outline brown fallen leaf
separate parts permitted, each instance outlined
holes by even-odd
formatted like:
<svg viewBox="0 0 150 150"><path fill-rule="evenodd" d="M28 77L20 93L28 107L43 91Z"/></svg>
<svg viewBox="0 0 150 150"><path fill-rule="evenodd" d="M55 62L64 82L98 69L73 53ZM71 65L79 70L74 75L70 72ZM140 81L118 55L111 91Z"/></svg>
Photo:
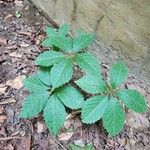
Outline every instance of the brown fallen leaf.
<svg viewBox="0 0 150 150"><path fill-rule="evenodd" d="M0 86L1 87L5 87L6 86L5 83L1 83Z"/></svg>
<svg viewBox="0 0 150 150"><path fill-rule="evenodd" d="M17 45L15 43L14 45L8 46L7 47L8 50L16 50L17 49Z"/></svg>
<svg viewBox="0 0 150 150"><path fill-rule="evenodd" d="M11 57L22 58L22 54L20 54L15 51L16 52L9 53L9 54Z"/></svg>
<svg viewBox="0 0 150 150"><path fill-rule="evenodd" d="M131 129L135 131L141 131L145 130L149 128L149 120L146 115L147 114L141 114L143 115L139 114L138 115L134 112L132 112L128 111L130 112L126 114L126 123L127 125L131 125Z"/></svg>
<svg viewBox="0 0 150 150"><path fill-rule="evenodd" d="M11 103L16 103L16 100L12 98L7 99L5 101L1 102L0 101L0 105L3 105Z"/></svg>
<svg viewBox="0 0 150 150"><path fill-rule="evenodd" d="M6 120L6 116L2 115L0 115L0 122L2 125L5 121Z"/></svg>
<svg viewBox="0 0 150 150"><path fill-rule="evenodd" d="M22 76L17 76L16 78L12 80L8 80L6 83L6 85L10 86L16 89L19 89L23 87L23 82L22 82L24 78L25 80L26 76L24 75L20 75Z"/></svg>
<svg viewBox="0 0 150 150"><path fill-rule="evenodd" d="M83 125L78 117L74 118L65 120L64 124L64 128L67 129L71 129L72 128L72 124L73 124L75 129L78 128L82 127L82 125Z"/></svg>
<svg viewBox="0 0 150 150"><path fill-rule="evenodd" d="M23 9L28 10L29 10L29 5L28 5Z"/></svg>
<svg viewBox="0 0 150 150"><path fill-rule="evenodd" d="M0 87L0 94L5 94L5 92L7 88L8 87Z"/></svg>
<svg viewBox="0 0 150 150"><path fill-rule="evenodd" d="M37 124L37 133L39 133L43 132L44 127L43 123L42 123L38 121Z"/></svg>
<svg viewBox="0 0 150 150"><path fill-rule="evenodd" d="M8 14L4 19L5 20L7 20L13 17L13 15L12 14Z"/></svg>
<svg viewBox="0 0 150 150"><path fill-rule="evenodd" d="M7 146L8 150L14 150L14 148L10 142Z"/></svg>
<svg viewBox="0 0 150 150"><path fill-rule="evenodd" d="M3 114L4 110L4 108L2 107L0 107L0 115Z"/></svg>
<svg viewBox="0 0 150 150"><path fill-rule="evenodd" d="M19 0L15 0L14 2L16 6L21 7L23 7L23 2Z"/></svg>
<svg viewBox="0 0 150 150"><path fill-rule="evenodd" d="M38 35L35 40L37 45L39 45L42 41L44 39L44 35Z"/></svg>
<svg viewBox="0 0 150 150"><path fill-rule="evenodd" d="M29 137L23 137L21 141L20 139L20 144L17 144L15 148L17 150L31 150L31 135L27 136Z"/></svg>
<svg viewBox="0 0 150 150"><path fill-rule="evenodd" d="M0 37L0 44L2 44L6 45L8 41L9 40L3 37Z"/></svg>
<svg viewBox="0 0 150 150"><path fill-rule="evenodd" d="M26 47L24 48L29 47L29 44L25 43L21 43L20 46L22 47Z"/></svg>
<svg viewBox="0 0 150 150"><path fill-rule="evenodd" d="M7 135L6 130L4 126L1 126L0 129L0 135L4 137L8 136Z"/></svg>
<svg viewBox="0 0 150 150"><path fill-rule="evenodd" d="M11 137L3 137L1 138L0 136L0 141L6 141L14 139L23 139L23 137L16 136L15 138L15 136L13 137L9 136Z"/></svg>
<svg viewBox="0 0 150 150"><path fill-rule="evenodd" d="M26 150L31 150L31 135L29 135L25 140L25 142L24 142L26 146Z"/></svg>
<svg viewBox="0 0 150 150"><path fill-rule="evenodd" d="M19 31L17 31L18 34L27 36L31 36L33 34L31 32Z"/></svg>
<svg viewBox="0 0 150 150"><path fill-rule="evenodd" d="M0 0L0 4L3 4L4 2Z"/></svg>
<svg viewBox="0 0 150 150"><path fill-rule="evenodd" d="M67 132L65 133L63 132L58 135L58 140L61 141L66 141L70 139L74 133L75 132Z"/></svg>

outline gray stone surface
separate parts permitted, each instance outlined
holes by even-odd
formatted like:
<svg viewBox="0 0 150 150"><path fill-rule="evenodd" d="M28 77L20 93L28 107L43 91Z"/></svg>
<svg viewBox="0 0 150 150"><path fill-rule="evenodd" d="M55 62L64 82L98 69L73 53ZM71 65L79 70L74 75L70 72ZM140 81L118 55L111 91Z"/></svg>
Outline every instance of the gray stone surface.
<svg viewBox="0 0 150 150"><path fill-rule="evenodd" d="M95 32L97 38L93 46L90 50L95 53L98 57L104 61L109 63L113 62L117 59L123 59L129 67L132 74L137 78L146 81L144 82L150 85L149 79L150 80L150 0L41 0L32 0L36 5L38 7L42 10L55 22L59 25L63 23L69 23L72 28L72 34L76 29L81 28L87 31Z"/></svg>

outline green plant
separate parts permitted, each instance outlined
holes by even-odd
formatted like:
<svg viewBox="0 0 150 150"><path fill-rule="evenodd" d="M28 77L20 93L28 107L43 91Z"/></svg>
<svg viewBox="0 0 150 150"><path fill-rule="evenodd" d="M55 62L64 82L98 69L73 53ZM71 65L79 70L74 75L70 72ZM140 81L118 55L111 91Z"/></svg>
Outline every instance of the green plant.
<svg viewBox="0 0 150 150"><path fill-rule="evenodd" d="M86 100L86 101L83 105L81 114L82 120L85 123L93 123L101 119L102 118L104 128L106 129L111 136L114 136L118 134L123 128L125 121L125 113L121 105L123 104L124 105L128 108L136 112L137 112L141 113L146 111L146 107L147 107L143 96L138 92L136 90L124 89L119 90L119 87L127 77L128 75L128 71L126 67L122 62L118 62L113 65L109 72L108 77L109 81L105 81L103 80L101 75L97 76L89 75L89 74L74 82L82 89L89 93L94 94L96 95L92 97Z"/></svg>
<svg viewBox="0 0 150 150"><path fill-rule="evenodd" d="M15 13L16 18L21 18L22 14L20 11L16 10Z"/></svg>
<svg viewBox="0 0 150 150"><path fill-rule="evenodd" d="M100 72L99 63L95 57L89 53L83 51L83 49L87 47L93 40L93 35L87 33L83 33L79 34L73 39L67 35L69 28L67 25L64 25L58 29L58 31L53 30L53 28L49 27L46 28L46 32L48 36L43 42L42 44L46 46L51 47L53 50L43 52L36 58L35 63L39 66L39 70L37 74L25 79L24 82L25 87L30 91L30 95L26 99L22 108L20 116L23 118L30 118L36 116L43 111L44 119L50 131L54 135L56 135L61 127L62 127L65 120L67 114L65 108L66 107L73 109L81 109L84 102L84 98L82 94L78 90L72 86L65 83L68 83L72 77L73 73L73 66L77 64L81 68L85 71L93 74L97 74Z"/></svg>
<svg viewBox="0 0 150 150"><path fill-rule="evenodd" d="M63 25L57 30L52 29L54 28L48 27L46 29L47 37L42 43L45 47L49 47L53 50L46 51L42 53L36 58L35 63L39 66L39 70L37 74L25 79L24 82L25 87L30 91L30 95L26 97L26 99L22 108L20 116L23 118L30 118L36 116L40 113L43 112L44 119L50 131L54 135L56 135L62 127L64 123L67 114L66 107L72 109L82 109L81 112L82 121L85 123L94 123L102 118L104 126L109 133L109 134L113 136L117 134L122 130L125 120L125 115L124 111L121 106L123 102L125 106L137 112L142 112L146 111L146 104L143 96L135 90L123 90L119 91L119 87L127 77L128 73L126 66L123 63L119 62L113 65L113 66L109 73L108 77L109 81L103 80L101 74L100 64L95 56L83 50L94 41L93 35L88 33L80 32L74 39L67 35L70 29L68 25ZM83 95L73 86L71 86L70 81L73 75L73 69L74 65L78 65L78 67L87 74L75 82L80 88L87 92L96 95L85 101Z"/></svg>

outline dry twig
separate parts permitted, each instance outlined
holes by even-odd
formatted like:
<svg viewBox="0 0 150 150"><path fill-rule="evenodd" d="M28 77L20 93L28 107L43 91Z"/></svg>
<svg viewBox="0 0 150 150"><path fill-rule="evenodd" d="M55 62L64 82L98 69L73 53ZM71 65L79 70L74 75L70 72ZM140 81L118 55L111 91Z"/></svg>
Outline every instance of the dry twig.
<svg viewBox="0 0 150 150"><path fill-rule="evenodd" d="M23 139L23 137L15 136L13 137L6 137L0 138L0 141L8 140L17 139Z"/></svg>
<svg viewBox="0 0 150 150"><path fill-rule="evenodd" d="M69 150L63 146L56 138L51 135L51 136L56 143L64 150Z"/></svg>

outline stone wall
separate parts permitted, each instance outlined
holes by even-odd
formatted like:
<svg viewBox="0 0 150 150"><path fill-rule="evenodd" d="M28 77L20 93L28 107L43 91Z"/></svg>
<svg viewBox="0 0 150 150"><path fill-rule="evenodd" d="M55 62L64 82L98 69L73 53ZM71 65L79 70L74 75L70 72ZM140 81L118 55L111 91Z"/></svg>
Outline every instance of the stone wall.
<svg viewBox="0 0 150 150"><path fill-rule="evenodd" d="M49 16L52 20L58 24L69 23L72 27L72 32L79 28L89 31L94 32L96 35L97 39L90 50L96 54L99 58L106 62L110 63L118 59L123 59L129 67L132 74L137 78L145 80L145 84L146 83L150 84L149 79L150 81L150 0L32 0L35 4Z"/></svg>

